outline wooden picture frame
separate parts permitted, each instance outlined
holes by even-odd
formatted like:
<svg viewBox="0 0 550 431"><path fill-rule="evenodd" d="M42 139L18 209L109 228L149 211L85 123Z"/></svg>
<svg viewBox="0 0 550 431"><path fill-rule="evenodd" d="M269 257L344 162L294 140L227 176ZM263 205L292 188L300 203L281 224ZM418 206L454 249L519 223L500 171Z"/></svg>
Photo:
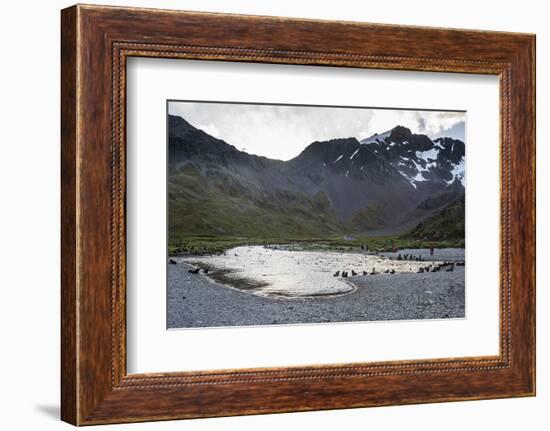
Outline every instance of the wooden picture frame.
<svg viewBox="0 0 550 431"><path fill-rule="evenodd" d="M61 417L65 422L81 425L360 407L527 396L535 395L535 35L264 17L79 5L62 10L61 43L62 234ZM126 59L131 56L335 66L363 68L491 74L500 76L501 219L500 282L500 355L492 357L470 357L298 367L128 375L126 371L125 272L125 123Z"/></svg>

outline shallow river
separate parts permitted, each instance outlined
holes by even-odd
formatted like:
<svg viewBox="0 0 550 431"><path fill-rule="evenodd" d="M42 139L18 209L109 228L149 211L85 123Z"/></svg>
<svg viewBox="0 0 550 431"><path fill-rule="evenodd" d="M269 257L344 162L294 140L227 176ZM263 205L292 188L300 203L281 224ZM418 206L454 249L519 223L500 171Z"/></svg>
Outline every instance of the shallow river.
<svg viewBox="0 0 550 431"><path fill-rule="evenodd" d="M363 271L381 273L387 270L393 270L397 273L417 272L418 268L434 263L426 260L422 262L393 260L385 256L380 256L363 253L324 251L298 251L286 249L282 247L252 246L240 246L229 250L223 255L183 257L175 259L200 268L208 268L210 277L220 283L261 296L285 298L342 295L354 291L355 287L341 276L342 271L348 271L348 277L352 277L352 270L362 276ZM340 271L339 275L335 276L336 271Z"/></svg>

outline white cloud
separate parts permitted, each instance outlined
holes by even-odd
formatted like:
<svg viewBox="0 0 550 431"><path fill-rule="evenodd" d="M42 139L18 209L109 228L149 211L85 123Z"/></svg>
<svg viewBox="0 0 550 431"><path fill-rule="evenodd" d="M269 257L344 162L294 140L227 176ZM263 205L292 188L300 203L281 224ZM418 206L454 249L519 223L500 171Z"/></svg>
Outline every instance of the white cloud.
<svg viewBox="0 0 550 431"><path fill-rule="evenodd" d="M204 131L210 135L214 137L219 139L223 139L223 135L219 128L214 125L213 123L209 123L205 124L197 123L199 124L193 124L193 126Z"/></svg>

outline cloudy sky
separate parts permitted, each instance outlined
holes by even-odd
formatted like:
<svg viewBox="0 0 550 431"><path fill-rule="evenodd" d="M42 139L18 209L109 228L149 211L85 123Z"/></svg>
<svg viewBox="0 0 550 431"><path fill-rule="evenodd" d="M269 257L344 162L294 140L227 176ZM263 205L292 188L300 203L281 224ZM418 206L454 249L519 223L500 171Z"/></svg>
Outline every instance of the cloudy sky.
<svg viewBox="0 0 550 431"><path fill-rule="evenodd" d="M169 101L168 106L168 113L182 117L194 126L217 138L221 139L247 153L259 155L274 159L288 160L296 156L306 147L314 141L322 141L334 138L355 137L360 140L377 133L382 133L398 125L410 128L412 132L426 134L432 139L441 136L448 136L465 141L465 124L466 114L462 112L429 111L365 108L346 108L286 105L265 105Z"/></svg>

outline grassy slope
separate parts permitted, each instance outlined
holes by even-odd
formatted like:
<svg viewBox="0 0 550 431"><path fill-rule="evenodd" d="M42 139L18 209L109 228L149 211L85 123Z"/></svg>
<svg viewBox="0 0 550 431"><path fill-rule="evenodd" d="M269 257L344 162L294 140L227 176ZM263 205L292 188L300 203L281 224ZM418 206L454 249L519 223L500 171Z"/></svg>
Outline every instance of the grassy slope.
<svg viewBox="0 0 550 431"><path fill-rule="evenodd" d="M412 230L408 235L410 238L422 240L464 240L465 224L465 207L464 198L450 204L437 212L423 221Z"/></svg>
<svg viewBox="0 0 550 431"><path fill-rule="evenodd" d="M381 229L386 226L384 218L384 211L382 207L378 205L370 205L357 211L353 214L350 221L355 228L360 231L364 231Z"/></svg>
<svg viewBox="0 0 550 431"><path fill-rule="evenodd" d="M194 166L187 165L183 170L169 177L169 222L170 242L175 243L183 238L191 236L273 238L322 236L341 232L346 229L339 224L326 196L321 193L313 197L302 194L281 191L275 194L266 194L253 187L243 187L241 183L229 176L209 177L208 181Z"/></svg>

